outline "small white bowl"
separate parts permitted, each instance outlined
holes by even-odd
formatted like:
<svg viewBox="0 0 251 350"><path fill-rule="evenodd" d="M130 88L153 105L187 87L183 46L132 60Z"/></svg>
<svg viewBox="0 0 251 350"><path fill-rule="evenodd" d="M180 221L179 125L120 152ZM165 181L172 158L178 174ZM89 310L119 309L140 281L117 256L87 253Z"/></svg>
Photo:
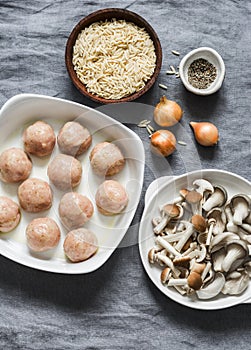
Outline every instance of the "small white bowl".
<svg viewBox="0 0 251 350"><path fill-rule="evenodd" d="M222 85L225 75L225 66L224 62L222 58L214 49L207 47L202 47L191 51L186 55L183 58L180 63L179 68L180 77L186 89L197 95L209 95L214 93L219 90ZM215 80L209 87L205 89L201 89L193 87L188 81L188 69L192 62L200 58L205 59L215 66L217 71L217 75Z"/></svg>

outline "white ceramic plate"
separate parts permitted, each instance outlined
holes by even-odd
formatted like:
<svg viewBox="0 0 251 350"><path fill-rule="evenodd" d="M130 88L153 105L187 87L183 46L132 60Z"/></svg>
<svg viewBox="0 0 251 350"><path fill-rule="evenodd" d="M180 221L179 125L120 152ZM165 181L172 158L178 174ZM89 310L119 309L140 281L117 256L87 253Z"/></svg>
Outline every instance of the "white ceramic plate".
<svg viewBox="0 0 251 350"><path fill-rule="evenodd" d="M148 188L145 199L145 207L140 226L139 233L139 248L142 262L145 269L150 278L160 291L173 300L181 304L192 308L208 310L220 309L236 305L241 303L248 302L251 297L251 282L247 289L239 296L225 296L222 294L212 299L204 301L198 299L180 295L174 288L165 287L160 281L160 274L161 270L158 266L152 265L148 262L148 252L154 245L154 236L151 221L153 217L159 215L159 205L172 199L177 196L180 189L191 186L193 181L198 178L204 178L215 184L219 184L225 187L230 197L237 193L242 193L251 194L251 186L250 182L239 176L225 171L209 169L189 173L175 177L165 177L155 180Z"/></svg>
<svg viewBox="0 0 251 350"><path fill-rule="evenodd" d="M90 151L95 144L102 141L112 141L120 147L126 159L126 164L122 172L112 178L124 185L129 195L129 204L124 213L113 217L106 217L98 213L96 208L93 217L85 226L96 233L99 243L99 250L95 255L86 261L79 263L71 263L65 258L63 250L63 242L66 232L60 223L58 215L58 207L59 201L63 194L54 188L54 198L52 208L48 211L37 214L29 214L22 211L22 220L16 229L9 233L0 235L0 254L17 262L33 268L52 272L73 274L86 273L96 270L107 260L123 238L133 218L140 198L144 173L144 149L140 138L132 131L115 120L95 110L79 104L61 99L38 95L22 94L11 98L2 108L0 112L0 152L10 147L22 147L22 134L25 127L37 120L47 121L54 129L57 135L58 130L66 121L73 120L82 122L91 132L93 136L93 143L89 150L79 158L83 167L82 180L76 191L86 195L94 202L95 193L98 185L105 180L94 175L90 167L89 156ZM36 254L29 251L25 239L25 228L34 217L49 216L57 221L61 228L61 240L57 248L49 252ZM41 159L32 156L33 166L31 177L37 177L49 181L46 173L48 163L59 151L56 146L53 154L45 159ZM0 183L0 195L7 195L17 202L17 185Z"/></svg>

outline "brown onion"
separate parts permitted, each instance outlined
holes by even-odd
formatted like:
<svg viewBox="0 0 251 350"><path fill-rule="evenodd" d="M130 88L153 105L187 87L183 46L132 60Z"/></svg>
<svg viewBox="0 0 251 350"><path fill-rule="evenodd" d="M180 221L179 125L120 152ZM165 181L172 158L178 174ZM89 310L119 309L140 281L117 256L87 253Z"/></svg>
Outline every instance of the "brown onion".
<svg viewBox="0 0 251 350"><path fill-rule="evenodd" d="M161 126L167 127L175 125L182 117L183 112L180 106L174 101L169 100L165 97L167 96L162 96L159 103L156 106L154 112L154 119L157 124Z"/></svg>
<svg viewBox="0 0 251 350"><path fill-rule="evenodd" d="M195 137L198 143L204 146L211 146L215 145L218 141L219 139L219 135L217 127L213 124L209 122L190 122L191 127L193 128Z"/></svg>
<svg viewBox="0 0 251 350"><path fill-rule="evenodd" d="M176 139L173 133L167 130L159 130L155 132L154 132L151 137L151 142L152 150L156 153L160 155L167 156L173 153L175 149L176 145Z"/></svg>

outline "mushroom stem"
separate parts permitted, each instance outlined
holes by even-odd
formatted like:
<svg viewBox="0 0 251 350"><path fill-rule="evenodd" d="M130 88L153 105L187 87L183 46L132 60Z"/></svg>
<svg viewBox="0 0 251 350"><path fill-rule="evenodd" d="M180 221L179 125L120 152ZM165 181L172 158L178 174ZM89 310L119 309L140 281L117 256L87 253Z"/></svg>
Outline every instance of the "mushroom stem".
<svg viewBox="0 0 251 350"><path fill-rule="evenodd" d="M216 223L215 219L209 219L208 224L209 222L209 226L206 242L206 246L209 246L212 238L212 235L215 223Z"/></svg>
<svg viewBox="0 0 251 350"><path fill-rule="evenodd" d="M168 242L172 243L173 242L179 241L182 237L183 236L183 232L178 232L180 233L168 234L164 236L162 236L162 240L163 239Z"/></svg>
<svg viewBox="0 0 251 350"><path fill-rule="evenodd" d="M196 250L197 244L196 242L192 242L190 245L190 246L182 255L182 256L186 256L190 254L195 248Z"/></svg>
<svg viewBox="0 0 251 350"><path fill-rule="evenodd" d="M182 286L187 285L187 279L185 278L170 278L168 282L168 286L170 287L173 286Z"/></svg>
<svg viewBox="0 0 251 350"><path fill-rule="evenodd" d="M182 237L177 243L175 247L178 252L180 252L183 247L187 241L191 236L194 232L194 228L192 224L190 222L186 222L186 226L187 226L186 230L183 232L183 236Z"/></svg>
<svg viewBox="0 0 251 350"><path fill-rule="evenodd" d="M155 234L160 234L161 232L162 231L163 231L167 224L170 220L171 218L166 215L165 215L157 225L158 226L155 226L153 230Z"/></svg>
<svg viewBox="0 0 251 350"><path fill-rule="evenodd" d="M180 275L180 271L174 266L172 260L166 256L158 253L156 255L156 261L160 261L162 262L172 270L176 278L177 277Z"/></svg>
<svg viewBox="0 0 251 350"><path fill-rule="evenodd" d="M162 237L158 236L156 239L156 243L160 245L167 250L167 251L175 256L180 257L181 255L181 253L180 253L168 242L164 239Z"/></svg>

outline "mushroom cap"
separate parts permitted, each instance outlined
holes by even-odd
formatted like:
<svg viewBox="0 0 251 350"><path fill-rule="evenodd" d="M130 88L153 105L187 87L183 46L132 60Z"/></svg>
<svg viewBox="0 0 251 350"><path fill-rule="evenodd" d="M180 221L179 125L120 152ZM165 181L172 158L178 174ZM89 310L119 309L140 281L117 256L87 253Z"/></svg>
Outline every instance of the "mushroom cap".
<svg viewBox="0 0 251 350"><path fill-rule="evenodd" d="M161 278L160 276L161 281L163 284L166 283L170 274L171 269L168 267L167 267L163 269L161 273Z"/></svg>
<svg viewBox="0 0 251 350"><path fill-rule="evenodd" d="M199 290L201 287L203 283L201 276L201 275L194 271L192 271L189 276L188 275L187 282L189 287L195 290Z"/></svg>
<svg viewBox="0 0 251 350"><path fill-rule="evenodd" d="M184 199L186 197L189 191L188 189L181 189L179 192L179 193Z"/></svg>
<svg viewBox="0 0 251 350"><path fill-rule="evenodd" d="M176 257L173 261L174 266L184 267L185 268L189 268L189 266L191 259L189 255L186 256Z"/></svg>
<svg viewBox="0 0 251 350"><path fill-rule="evenodd" d="M155 261L155 252L156 254L155 248L151 248L148 253L148 259L151 264L153 264Z"/></svg>
<svg viewBox="0 0 251 350"><path fill-rule="evenodd" d="M192 190L193 191L189 191L185 198L188 203L193 204L199 203L202 199L203 198L201 194L199 192Z"/></svg>
<svg viewBox="0 0 251 350"><path fill-rule="evenodd" d="M207 223L206 219L202 216L198 214L194 215L193 214L191 221L196 230L196 231L201 232L205 232L205 231L207 228Z"/></svg>
<svg viewBox="0 0 251 350"><path fill-rule="evenodd" d="M201 275L203 272L206 266L206 264L204 263L199 263L195 262L192 267L191 271L194 272L195 272Z"/></svg>
<svg viewBox="0 0 251 350"><path fill-rule="evenodd" d="M198 298L203 300L210 299L218 295L221 291L225 283L225 278L223 274L221 272L217 272L214 277L213 281L209 283L209 284L197 291L197 294Z"/></svg>
<svg viewBox="0 0 251 350"><path fill-rule="evenodd" d="M231 198L230 203L229 201L231 207L233 207L235 203L235 201L239 199L240 198L244 200L247 204L248 207L250 207L251 203L251 199L245 194L237 194L235 195Z"/></svg>
<svg viewBox="0 0 251 350"><path fill-rule="evenodd" d="M232 295L236 295L240 294L248 287L250 278L249 277L248 272L245 270L244 270L240 273L237 274L236 277L227 278L226 282L222 290L222 293L225 294Z"/></svg>
<svg viewBox="0 0 251 350"><path fill-rule="evenodd" d="M208 212L206 216L208 218L208 222L210 223L213 222L214 219L215 223L215 224L212 232L216 235L223 232L225 229L225 228L227 221L226 215L224 210L222 210L222 208L215 207Z"/></svg>
<svg viewBox="0 0 251 350"><path fill-rule="evenodd" d="M231 242L236 240L240 240L240 238L237 234L230 232L224 232L222 233L217 235L213 237L210 243L210 252L212 253L222 248L223 247L229 242L231 243Z"/></svg>
<svg viewBox="0 0 251 350"><path fill-rule="evenodd" d="M162 211L169 216L173 218L178 217L180 213L180 206L179 206L175 204L167 204L163 206Z"/></svg>
<svg viewBox="0 0 251 350"><path fill-rule="evenodd" d="M234 240L226 243L226 247L227 253L222 263L222 267L223 271L228 272L233 264L234 263L239 259L243 259L247 256L249 252L247 244L244 241L240 240Z"/></svg>
<svg viewBox="0 0 251 350"><path fill-rule="evenodd" d="M214 191L207 199L202 206L203 209L208 212L209 211L213 208L216 207L220 207L224 205L227 200L227 192L223 186L217 185L218 186L214 186Z"/></svg>
<svg viewBox="0 0 251 350"><path fill-rule="evenodd" d="M201 193L202 194L207 191L207 192L212 193L214 192L214 188L212 184L208 181L204 179L196 179L193 183L193 185L198 187L197 192Z"/></svg>

